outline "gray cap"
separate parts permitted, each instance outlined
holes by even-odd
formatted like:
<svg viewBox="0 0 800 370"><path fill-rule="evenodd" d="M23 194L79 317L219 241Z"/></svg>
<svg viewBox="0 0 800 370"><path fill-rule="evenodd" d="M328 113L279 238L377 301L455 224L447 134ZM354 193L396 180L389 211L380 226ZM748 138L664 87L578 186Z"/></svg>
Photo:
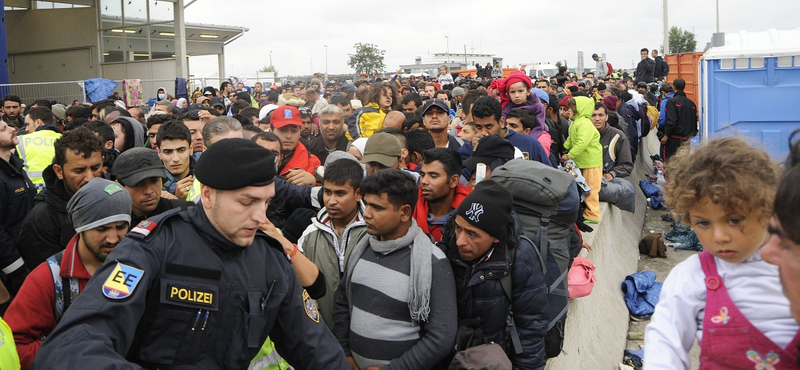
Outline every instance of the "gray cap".
<svg viewBox="0 0 800 370"><path fill-rule="evenodd" d="M349 94L354 94L356 91L356 89L354 85L350 83L346 83L340 88L341 92Z"/></svg>
<svg viewBox="0 0 800 370"><path fill-rule="evenodd" d="M78 233L112 223L123 221L129 223L131 222L132 201L128 192L117 183L101 178L95 178L82 187L72 196L67 205L67 211L72 222L75 230Z"/></svg>
<svg viewBox="0 0 800 370"><path fill-rule="evenodd" d="M120 154L114 162L112 171L115 177L123 184L131 187L135 186L145 179L154 177L167 178L166 170L158 154L153 149L138 147L140 148L132 148Z"/></svg>
<svg viewBox="0 0 800 370"><path fill-rule="evenodd" d="M460 96L465 94L465 90L462 87L458 86L454 88L453 89L451 93L452 97L456 98L454 97Z"/></svg>

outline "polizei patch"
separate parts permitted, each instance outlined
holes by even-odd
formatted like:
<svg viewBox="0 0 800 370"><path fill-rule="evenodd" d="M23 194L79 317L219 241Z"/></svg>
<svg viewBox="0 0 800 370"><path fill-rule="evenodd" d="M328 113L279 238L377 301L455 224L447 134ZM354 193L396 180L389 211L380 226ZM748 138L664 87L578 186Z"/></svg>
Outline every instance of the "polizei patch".
<svg viewBox="0 0 800 370"><path fill-rule="evenodd" d="M144 271L118 262L106 280L102 287L103 293L107 298L114 299L123 299L129 297L134 291L142 277Z"/></svg>

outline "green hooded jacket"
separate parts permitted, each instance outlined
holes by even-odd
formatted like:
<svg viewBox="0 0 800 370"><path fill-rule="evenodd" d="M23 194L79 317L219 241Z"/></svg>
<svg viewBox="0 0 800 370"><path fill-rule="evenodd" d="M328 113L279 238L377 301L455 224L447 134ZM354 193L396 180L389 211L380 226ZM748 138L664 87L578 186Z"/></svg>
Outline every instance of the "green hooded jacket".
<svg viewBox="0 0 800 370"><path fill-rule="evenodd" d="M576 164L580 169L589 168L602 167L603 163L603 150L600 141L600 134L591 121L590 118L594 111L594 102L588 97L579 96L574 98L576 103L577 114L569 128L569 136L564 145L567 150L567 154Z"/></svg>

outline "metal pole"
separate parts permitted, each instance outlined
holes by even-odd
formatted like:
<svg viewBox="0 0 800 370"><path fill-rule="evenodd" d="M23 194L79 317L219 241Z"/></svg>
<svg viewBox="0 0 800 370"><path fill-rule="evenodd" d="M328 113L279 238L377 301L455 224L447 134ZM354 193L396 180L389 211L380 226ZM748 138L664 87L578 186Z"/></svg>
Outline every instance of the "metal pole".
<svg viewBox="0 0 800 370"><path fill-rule="evenodd" d="M449 37L447 36L445 36L447 45L447 52L446 57L447 59L445 63L446 65L449 61Z"/></svg>
<svg viewBox="0 0 800 370"><path fill-rule="evenodd" d="M663 54L669 54L669 38L668 15L668 0L663 0L663 26L664 38L663 45L664 51L663 49Z"/></svg>
<svg viewBox="0 0 800 370"><path fill-rule="evenodd" d="M325 80L327 83L328 79L328 46L326 45L324 45L325 49Z"/></svg>
<svg viewBox="0 0 800 370"><path fill-rule="evenodd" d="M719 0L717 0L716 3L716 32L719 33L720 31L719 11Z"/></svg>

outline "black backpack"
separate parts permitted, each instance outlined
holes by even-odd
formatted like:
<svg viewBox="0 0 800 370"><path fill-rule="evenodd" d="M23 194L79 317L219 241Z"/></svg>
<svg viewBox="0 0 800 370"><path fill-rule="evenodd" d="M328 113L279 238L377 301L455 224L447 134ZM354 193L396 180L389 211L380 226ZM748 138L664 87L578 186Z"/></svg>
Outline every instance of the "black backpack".
<svg viewBox="0 0 800 370"><path fill-rule="evenodd" d="M557 357L561 352L564 336L564 329L569 299L566 277L572 260L570 249L570 237L574 235L572 229L580 211L580 198L577 185L573 176L565 172L535 161L516 159L506 163L492 172L492 179L507 188L513 195L513 207L522 224L522 237L530 240L538 254L548 286L548 297L550 321L545 339L545 351L548 358Z"/></svg>
<svg viewBox="0 0 800 370"><path fill-rule="evenodd" d="M353 141L361 136L360 118L362 114L367 112L372 113L377 113L381 110L371 107L367 106L354 110L347 119L347 129Z"/></svg>

